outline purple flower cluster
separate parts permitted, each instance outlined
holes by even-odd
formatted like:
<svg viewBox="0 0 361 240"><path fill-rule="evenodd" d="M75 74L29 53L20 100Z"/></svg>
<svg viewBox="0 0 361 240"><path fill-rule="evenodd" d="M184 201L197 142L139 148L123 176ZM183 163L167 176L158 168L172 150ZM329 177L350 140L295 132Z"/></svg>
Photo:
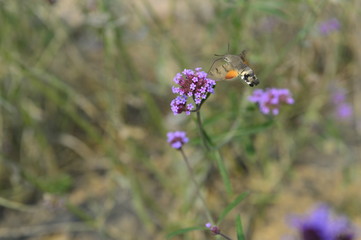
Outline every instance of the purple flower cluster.
<svg viewBox="0 0 361 240"><path fill-rule="evenodd" d="M183 112L185 112L188 116L190 113L190 112L193 108L193 104L191 103L187 104L187 97L185 96L178 96L174 99L173 99L170 105L171 105L171 110L173 111L174 115L179 114Z"/></svg>
<svg viewBox="0 0 361 240"><path fill-rule="evenodd" d="M334 216L328 207L324 205L322 205L317 208L308 216L300 217L293 219L292 224L299 232L300 236L302 240L351 240L355 238L353 229L350 223L346 217L338 217Z"/></svg>
<svg viewBox="0 0 361 240"><path fill-rule="evenodd" d="M170 143L171 147L172 147L176 149L181 149L183 145L189 141L189 139L187 137L185 132L181 131L177 131L173 132L168 132L167 135L168 139L168 143Z"/></svg>
<svg viewBox="0 0 361 240"><path fill-rule="evenodd" d="M340 120L344 120L348 119L352 116L353 110L350 104L346 103L341 103L343 104L337 105L336 112L336 113Z"/></svg>
<svg viewBox="0 0 361 240"><path fill-rule="evenodd" d="M346 101L346 95L344 90L339 90L335 92L332 97L332 101L335 106L335 113L338 119L341 120L346 120L350 118L352 116L353 112L352 106L348 103Z"/></svg>
<svg viewBox="0 0 361 240"><path fill-rule="evenodd" d="M179 87L172 86L173 93L180 94L171 103L171 109L175 115L185 112L188 116L193 108L193 104L186 104L189 97L193 98L196 105L200 105L203 100L207 98L208 94L214 93L214 87L216 83L214 80L207 78L207 73L201 70L201 68L196 68L196 70L186 69L181 73L177 73L173 80L177 84L181 86Z"/></svg>
<svg viewBox="0 0 361 240"><path fill-rule="evenodd" d="M329 35L331 33L340 29L341 25L338 19L334 18L332 18L330 19L325 21L321 23L320 22L319 28L319 32L323 35Z"/></svg>
<svg viewBox="0 0 361 240"><path fill-rule="evenodd" d="M270 114L277 115L279 112L279 106L282 104L293 104L294 100L291 95L290 91L287 89L281 89L271 88L266 90L258 89L253 92L253 94L247 99L251 102L258 103L260 108L260 111L264 114Z"/></svg>

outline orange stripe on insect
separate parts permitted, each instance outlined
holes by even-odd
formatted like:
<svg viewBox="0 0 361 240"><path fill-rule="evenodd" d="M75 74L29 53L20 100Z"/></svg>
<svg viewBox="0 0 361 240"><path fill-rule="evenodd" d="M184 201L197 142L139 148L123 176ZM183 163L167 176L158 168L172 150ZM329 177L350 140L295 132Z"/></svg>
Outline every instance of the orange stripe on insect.
<svg viewBox="0 0 361 240"><path fill-rule="evenodd" d="M238 76L239 75L238 72L239 71L233 70L229 71L228 71L225 77L225 79L232 79Z"/></svg>

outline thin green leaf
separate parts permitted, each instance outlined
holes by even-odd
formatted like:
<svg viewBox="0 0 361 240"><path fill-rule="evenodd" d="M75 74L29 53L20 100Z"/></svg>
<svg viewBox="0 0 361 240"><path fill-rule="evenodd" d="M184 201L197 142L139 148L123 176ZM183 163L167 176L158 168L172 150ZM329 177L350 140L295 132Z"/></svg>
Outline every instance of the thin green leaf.
<svg viewBox="0 0 361 240"><path fill-rule="evenodd" d="M224 209L219 218L216 225L219 225L229 212L239 204L248 194L248 192L244 192L237 196L235 200L232 202Z"/></svg>
<svg viewBox="0 0 361 240"><path fill-rule="evenodd" d="M231 111L227 112L225 112L221 114L216 114L212 116L209 117L203 121L203 125L206 126L210 126L217 124L217 122L224 120L226 118L230 118L234 117L235 114Z"/></svg>
<svg viewBox="0 0 361 240"><path fill-rule="evenodd" d="M217 148L219 148L231 141L235 138L254 134L261 132L267 129L273 125L274 121L272 119L264 123L258 125L250 126L239 128L237 130L231 131L213 138L215 142L217 142L220 144L217 144Z"/></svg>
<svg viewBox="0 0 361 240"><path fill-rule="evenodd" d="M190 227L188 228L180 229L168 234L166 238L169 239L170 239L178 235L184 234L191 231L200 230L205 230L205 227Z"/></svg>
<svg viewBox="0 0 361 240"><path fill-rule="evenodd" d="M257 4L256 5L255 3L253 7L257 10L262 11L271 15L277 16L283 18L287 17L286 16L285 12L283 10L284 7L282 3L272 2L262 2Z"/></svg>
<svg viewBox="0 0 361 240"><path fill-rule="evenodd" d="M2 108L6 110L10 113L14 113L16 111L15 107L11 104L12 103L8 101L0 96L0 108Z"/></svg>
<svg viewBox="0 0 361 240"><path fill-rule="evenodd" d="M285 19L286 18L286 14L280 9L272 8L266 8L268 7L262 8L263 7L259 8L259 10L269 14L272 15L280 17Z"/></svg>
<svg viewBox="0 0 361 240"><path fill-rule="evenodd" d="M241 219L239 214L236 218L236 226L237 236L237 240L245 240L245 237L243 229Z"/></svg>
<svg viewBox="0 0 361 240"><path fill-rule="evenodd" d="M229 175L221 155L219 151L217 150L214 151L214 156L218 167L224 184L227 192L228 196L231 196L233 193L232 186L230 180Z"/></svg>
<svg viewBox="0 0 361 240"><path fill-rule="evenodd" d="M261 124L253 126L249 126L244 128L240 128L236 131L235 136L235 137L240 136L249 135L257 133L262 131L272 126L274 122L272 119Z"/></svg>

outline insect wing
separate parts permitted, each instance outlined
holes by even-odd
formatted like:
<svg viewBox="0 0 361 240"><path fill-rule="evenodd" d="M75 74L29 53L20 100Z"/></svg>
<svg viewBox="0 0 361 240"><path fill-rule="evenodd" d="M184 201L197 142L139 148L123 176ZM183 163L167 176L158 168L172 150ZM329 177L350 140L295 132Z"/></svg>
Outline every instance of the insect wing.
<svg viewBox="0 0 361 240"><path fill-rule="evenodd" d="M214 80L218 81L222 80L226 80L226 76L229 71L233 70L230 64L230 63L222 61L219 63L214 64L214 65L209 72L209 77Z"/></svg>

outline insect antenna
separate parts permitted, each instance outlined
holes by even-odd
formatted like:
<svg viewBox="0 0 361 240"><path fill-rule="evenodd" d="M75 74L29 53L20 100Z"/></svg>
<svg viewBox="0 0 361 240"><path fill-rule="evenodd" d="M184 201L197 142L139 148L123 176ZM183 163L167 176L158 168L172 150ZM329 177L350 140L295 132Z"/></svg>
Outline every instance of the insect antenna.
<svg viewBox="0 0 361 240"><path fill-rule="evenodd" d="M214 54L214 56L221 57L216 59L215 59L212 64L209 70L208 69L208 73L209 73L215 63L216 62L220 60L224 59L225 54ZM229 41L227 47L228 50L227 51L229 55L230 45Z"/></svg>
<svg viewBox="0 0 361 240"><path fill-rule="evenodd" d="M228 41L227 48L227 54L229 54L230 52L230 44ZM225 56L226 54L221 54L223 55L219 54L213 54L216 56Z"/></svg>

